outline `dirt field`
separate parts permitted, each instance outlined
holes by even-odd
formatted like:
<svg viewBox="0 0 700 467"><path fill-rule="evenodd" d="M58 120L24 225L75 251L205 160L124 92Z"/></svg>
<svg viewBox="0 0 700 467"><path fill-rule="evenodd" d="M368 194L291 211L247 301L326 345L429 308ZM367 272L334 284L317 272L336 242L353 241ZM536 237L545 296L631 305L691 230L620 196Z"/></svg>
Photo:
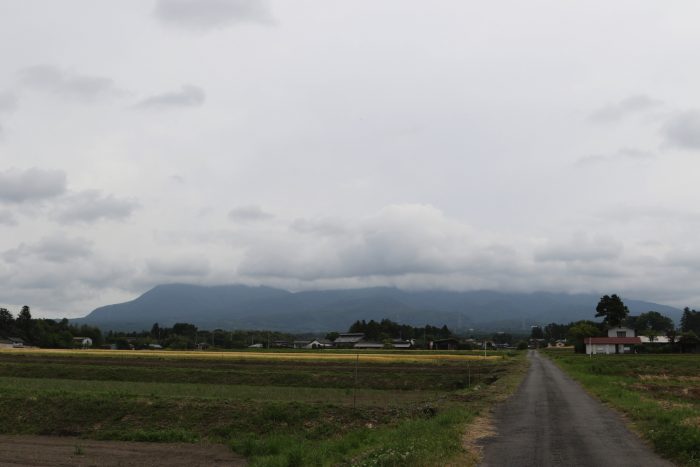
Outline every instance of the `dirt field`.
<svg viewBox="0 0 700 467"><path fill-rule="evenodd" d="M234 453L227 447L220 445L207 445L187 444L98 441L67 437L35 436L9 436L1 435L0 440L0 466L17 466L56 467L61 466L84 467L92 466L107 467L127 466L131 467L144 466L233 466L246 466L245 460Z"/></svg>

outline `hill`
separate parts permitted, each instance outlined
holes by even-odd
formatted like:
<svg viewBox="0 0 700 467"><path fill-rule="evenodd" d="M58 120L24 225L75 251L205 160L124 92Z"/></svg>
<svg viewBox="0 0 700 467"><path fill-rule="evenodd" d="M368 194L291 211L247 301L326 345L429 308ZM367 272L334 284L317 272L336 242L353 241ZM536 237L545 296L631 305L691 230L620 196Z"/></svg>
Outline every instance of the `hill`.
<svg viewBox="0 0 700 467"><path fill-rule="evenodd" d="M158 285L132 301L97 308L85 317L73 320L72 323L96 325L105 330L136 331L148 329L156 322L163 326L170 326L177 322L190 322L203 329L264 329L294 332L321 332L347 329L354 321L386 318L416 326L427 324L440 325L447 324L449 328L461 330L467 329L517 331L529 330L530 325L554 322L565 323L581 319L593 319L600 295L587 294L525 293L508 293L489 291L456 292L446 291L407 291L394 288L368 288L358 289L293 292L267 287L252 287L240 285L212 286L200 286L181 284ZM663 305L631 299L624 299L632 314L654 310L666 315L678 323L682 311Z"/></svg>

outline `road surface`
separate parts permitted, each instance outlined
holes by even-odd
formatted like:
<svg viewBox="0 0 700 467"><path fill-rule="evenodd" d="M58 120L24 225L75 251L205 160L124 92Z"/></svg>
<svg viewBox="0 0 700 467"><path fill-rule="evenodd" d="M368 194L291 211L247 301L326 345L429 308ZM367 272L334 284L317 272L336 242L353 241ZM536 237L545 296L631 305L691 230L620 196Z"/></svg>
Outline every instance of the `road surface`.
<svg viewBox="0 0 700 467"><path fill-rule="evenodd" d="M627 429L619 416L585 393L581 386L567 376L547 358L534 351L528 351L531 365L525 379L513 397L496 409L494 417L495 436L485 440L482 467L531 466L651 467L674 465L657 456L636 436Z"/></svg>

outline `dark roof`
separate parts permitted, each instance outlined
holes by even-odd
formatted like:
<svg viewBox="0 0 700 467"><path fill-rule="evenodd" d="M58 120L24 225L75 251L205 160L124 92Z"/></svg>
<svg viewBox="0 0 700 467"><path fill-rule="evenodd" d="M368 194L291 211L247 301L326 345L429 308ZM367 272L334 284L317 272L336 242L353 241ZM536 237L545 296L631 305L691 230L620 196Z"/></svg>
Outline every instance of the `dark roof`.
<svg viewBox="0 0 700 467"><path fill-rule="evenodd" d="M583 340L587 344L641 344L641 339L638 337L590 337Z"/></svg>
<svg viewBox="0 0 700 467"><path fill-rule="evenodd" d="M364 333L343 333L345 334L340 334L338 338L336 338L334 342L337 344L340 343L355 343L361 341L364 337Z"/></svg>

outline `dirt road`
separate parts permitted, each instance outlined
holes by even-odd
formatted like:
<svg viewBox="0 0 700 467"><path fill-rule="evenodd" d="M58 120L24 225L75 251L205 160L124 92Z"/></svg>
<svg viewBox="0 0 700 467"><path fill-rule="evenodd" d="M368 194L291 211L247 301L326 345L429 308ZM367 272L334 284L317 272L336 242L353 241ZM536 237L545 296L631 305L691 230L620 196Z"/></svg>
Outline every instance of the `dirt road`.
<svg viewBox="0 0 700 467"><path fill-rule="evenodd" d="M130 467L146 466L191 467L232 466L237 467L246 465L245 460L235 454L225 446L189 444L117 442L111 441L98 441L75 438L43 436L2 436L0 438L0 467L11 466L55 467L59 466L84 467L92 466L105 467L115 467L119 466Z"/></svg>
<svg viewBox="0 0 700 467"><path fill-rule="evenodd" d="M536 351L530 351L531 366L524 381L514 396L496 410L494 424L497 435L485 441L482 467L527 466L542 466L640 467L673 466L673 464L661 459L627 429L619 416L586 394L579 384L573 381L548 359L539 355Z"/></svg>

